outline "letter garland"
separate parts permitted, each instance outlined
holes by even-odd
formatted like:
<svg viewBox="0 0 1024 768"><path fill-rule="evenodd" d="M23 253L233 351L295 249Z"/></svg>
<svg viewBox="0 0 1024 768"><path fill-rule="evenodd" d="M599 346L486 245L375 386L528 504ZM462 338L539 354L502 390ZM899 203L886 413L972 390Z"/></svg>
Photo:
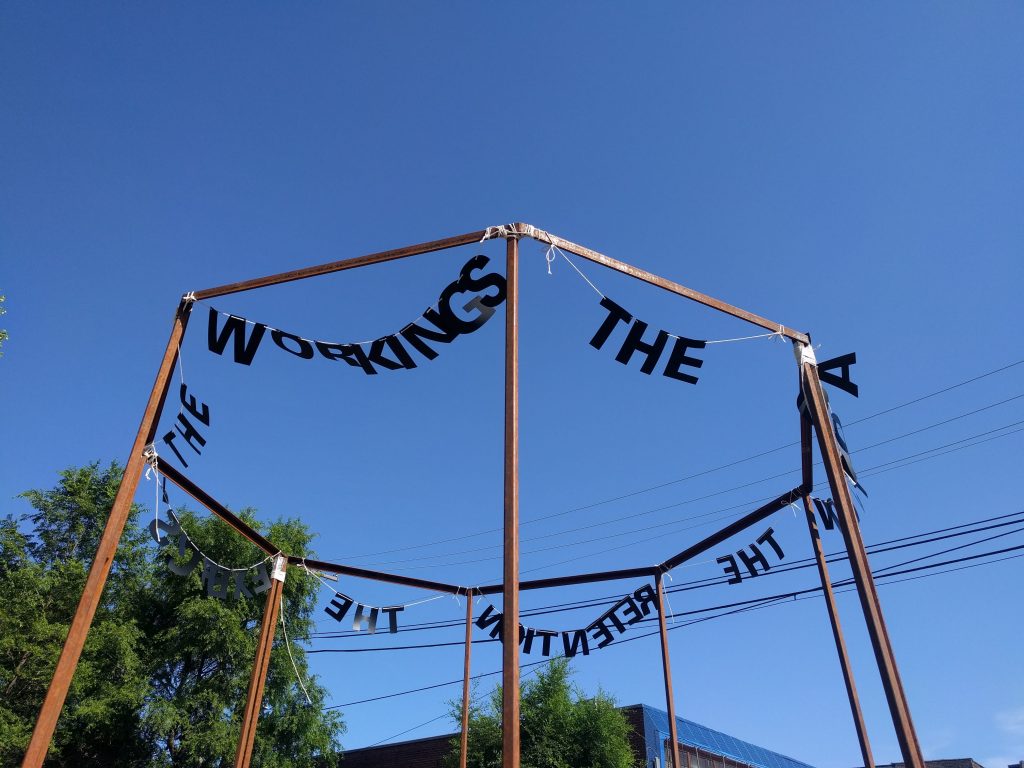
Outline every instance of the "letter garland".
<svg viewBox="0 0 1024 768"><path fill-rule="evenodd" d="M189 465L174 441L179 435L183 441L196 455L200 455L207 441L200 430L185 414L190 414L197 422L205 427L210 427L210 407L205 403L199 402L195 396L189 393L186 385L182 379L180 386L179 397L181 404L172 430L163 436L162 441L168 445L186 469Z"/></svg>
<svg viewBox="0 0 1024 768"><path fill-rule="evenodd" d="M172 509L167 507L168 522L158 518L151 521L149 528L151 535L161 548L170 547L172 537L176 537L176 547L179 557L191 553L187 563L180 565L169 551L165 553L165 560L169 570L177 576L187 576L199 566L201 573L201 580L207 596L221 600L249 598L269 590L272 580L283 580L284 574L275 569L273 573L268 572L267 564L274 556L268 557L256 564L243 568L229 568L221 565L205 555L190 538ZM250 572L255 578L254 582L249 580ZM167 502L166 489L163 500ZM160 530L166 535L161 539Z"/></svg>
<svg viewBox="0 0 1024 768"><path fill-rule="evenodd" d="M388 618L388 633L398 633L397 614L404 611L405 606L399 605L384 607L376 607L362 604L339 592L335 591L334 596L324 611L339 623L344 619L350 608L355 607L352 624L352 630L358 632L364 631L368 634L376 634L378 615L383 612Z"/></svg>
<svg viewBox="0 0 1024 768"><path fill-rule="evenodd" d="M368 375L378 375L378 368L393 370L417 368L417 363L410 351L414 350L427 360L434 360L439 354L428 342L447 345L460 336L474 332L490 319L506 297L506 280L497 272L474 276L472 272L482 269L490 262L483 254L473 257L463 266L457 279L443 289L435 307L427 308L420 317L397 332L371 341L343 343L312 340L237 316L224 313L210 307L208 331L208 349L221 356L231 342L234 362L244 365L251 365L267 330L275 346L300 359L309 360L318 356L331 361L340 360ZM451 304L456 294L474 294L462 307L468 318L457 313ZM221 327L218 318L223 313L226 319Z"/></svg>
<svg viewBox="0 0 1024 768"><path fill-rule="evenodd" d="M716 563L725 564L724 573L731 576L727 583L731 585L741 583L744 577L737 564L737 557L741 561L751 578L759 576L758 566L764 572L769 571L771 567L767 558L758 545L768 544L778 559L782 561L785 557L784 551L774 538L774 529L770 527L749 546L736 551L735 555L730 554L717 558Z"/></svg>
<svg viewBox="0 0 1024 768"><path fill-rule="evenodd" d="M560 638L563 654L570 658L578 654L589 655L591 641L595 642L597 648L603 648L613 642L617 635L624 634L628 628L651 614L652 605L656 606L656 594L653 586L646 584L623 597L597 619L581 629L563 631L540 629L519 625L519 643L524 654L532 654L535 644L540 646L540 654L546 657L551 654L553 638ZM502 616L492 605L488 606L474 622L479 629L487 630L490 626L489 637L503 641Z"/></svg>
<svg viewBox="0 0 1024 768"><path fill-rule="evenodd" d="M638 352L645 357L640 369L642 373L649 375L654 372L671 336L675 340L661 375L669 378L696 385L698 377L680 370L681 365L699 369L704 361L687 355L687 350L705 348L707 341L697 340L659 330L652 341L643 341L649 325L638 319L606 296L602 296L600 304L609 313L589 343L595 348L600 350L620 322L632 323L614 360L624 365L628 365L634 353Z"/></svg>
<svg viewBox="0 0 1024 768"><path fill-rule="evenodd" d="M850 367L857 362L856 353L848 353L816 364L820 380L842 390L855 397L859 397L859 386L851 381ZM826 406L834 431L841 463L846 477L850 484L866 498L868 497L867 491L859 481L852 462L842 423L838 415L832 409L827 391L823 390ZM810 415L802 390L797 399L798 410L805 411ZM858 505L862 502L856 494L851 495ZM831 372L837 368L841 371L840 375Z"/></svg>

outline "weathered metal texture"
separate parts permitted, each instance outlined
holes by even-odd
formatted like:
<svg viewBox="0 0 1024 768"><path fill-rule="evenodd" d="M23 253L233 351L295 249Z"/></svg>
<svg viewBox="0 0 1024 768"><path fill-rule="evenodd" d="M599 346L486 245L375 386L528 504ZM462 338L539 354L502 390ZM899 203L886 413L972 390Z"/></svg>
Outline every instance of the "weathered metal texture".
<svg viewBox="0 0 1024 768"><path fill-rule="evenodd" d="M467 595L467 604L465 634L464 663L464 674L462 696L462 713L460 743L460 768L467 768L468 754L468 743L470 700L471 653L472 641L473 593L471 589Z"/></svg>
<svg viewBox="0 0 1024 768"><path fill-rule="evenodd" d="M658 615L667 709L672 750L673 766L680 766L679 751L679 744L671 669L664 607L665 603L663 583L663 575L659 572L655 577Z"/></svg>
<svg viewBox="0 0 1024 768"><path fill-rule="evenodd" d="M924 762L886 627L880 603L860 531L852 498L846 482L830 417L816 367L813 362L806 361L801 364L803 392L812 409L812 419L835 506L839 513L843 535L867 628L887 699L904 763L909 768L924 768Z"/></svg>
<svg viewBox="0 0 1024 768"><path fill-rule="evenodd" d="M252 758L258 718L262 707L263 694L278 617L281 606L284 581L274 578L267 595L256 655L250 679L242 722L241 732L236 754L234 768L248 768ZM275 571L286 569L287 559L281 556L275 560Z"/></svg>
<svg viewBox="0 0 1024 768"><path fill-rule="evenodd" d="M543 579L519 581L519 591L542 589L563 586L568 586L614 580L638 578L645 578L655 575L657 567L645 567L595 572ZM494 584L475 588L478 594L488 595L503 592L504 584Z"/></svg>
<svg viewBox="0 0 1024 768"><path fill-rule="evenodd" d="M779 333L792 340L808 344L809 339L806 334L789 328L765 318L648 272L529 225L520 223L515 225L518 231L531 237L541 243L552 244L561 249L681 296L766 329Z"/></svg>
<svg viewBox="0 0 1024 768"><path fill-rule="evenodd" d="M839 615L826 560L810 496L804 494L803 501L809 532L834 639L862 755L863 767L874 768L874 763L866 726L860 706L852 669L841 627ZM805 487L813 487L812 425L807 416L801 413L801 448L802 482Z"/></svg>
<svg viewBox="0 0 1024 768"><path fill-rule="evenodd" d="M702 540L667 560L657 567L657 571L663 573L672 569L714 547L736 534L768 517L783 508L799 500L806 492L802 486L798 486Z"/></svg>
<svg viewBox="0 0 1024 768"><path fill-rule="evenodd" d="M280 552L279 548L242 520L161 457L157 461L158 470L179 488L187 493L248 540L268 554L272 555Z"/></svg>
<svg viewBox="0 0 1024 768"><path fill-rule="evenodd" d="M507 240L506 261L506 318L505 341L504 501L503 626L503 714L502 724L503 740L503 768L520 768L520 681L518 631L519 621L519 378L518 374L519 312L518 279L519 267L517 238L510 236Z"/></svg>
<svg viewBox="0 0 1024 768"><path fill-rule="evenodd" d="M445 583L409 577L323 561L290 556L288 561L293 565L304 565L313 570L345 575L393 584L418 588L454 595L467 593L467 588Z"/></svg>
<svg viewBox="0 0 1024 768"><path fill-rule="evenodd" d="M424 243L304 268L206 289L195 292L195 298L201 300L299 280L370 265L437 251L481 241L485 234L486 229L465 234Z"/></svg>
<svg viewBox="0 0 1024 768"><path fill-rule="evenodd" d="M77 607L22 763L22 768L39 768L44 760L92 621L100 601L134 497L144 464L143 454L145 446L153 440L182 338L187 324L192 304L182 301L179 305L168 342L117 492Z"/></svg>

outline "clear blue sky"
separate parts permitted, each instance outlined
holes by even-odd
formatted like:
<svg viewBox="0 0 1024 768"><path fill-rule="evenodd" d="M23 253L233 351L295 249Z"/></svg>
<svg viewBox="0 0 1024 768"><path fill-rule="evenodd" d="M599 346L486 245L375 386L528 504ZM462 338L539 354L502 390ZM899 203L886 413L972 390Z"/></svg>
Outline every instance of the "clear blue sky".
<svg viewBox="0 0 1024 768"><path fill-rule="evenodd" d="M1020 359L1024 176L1023 10L1018 3L938 4L603 4L187 5L5 4L0 17L0 292L7 295L9 341L0 360L0 511L23 512L22 489L53 486L58 469L95 460L125 460L182 292L520 219L812 334L821 359L856 350L860 400L834 391L833 406L850 422ZM317 532L320 555L471 585L498 580L498 533L380 556L375 553L493 529L501 524L502 314L419 369L369 378L343 366L294 360L267 346L249 369L208 353L202 307L182 347L186 381L213 409L207 449L188 474L231 507L256 506L262 519L297 514ZM586 345L604 316L592 291L561 261L549 278L540 245L523 245L522 506L523 524L523 572L538 576L656 563L714 528L691 518L775 494L795 484L795 474L692 501L798 467L795 448L585 510L569 511L747 457L796 439L795 368L788 345L765 340L707 348L697 387L643 374ZM994 768L1024 757L1024 686L1019 599L1024 558L879 588L925 757L973 757ZM860 759L822 602L813 598L678 629L670 634L678 704L681 715L827 768L855 766ZM862 530L868 544L1020 510L1020 434L1003 428L1024 418L1019 399L857 454L861 470L984 433L996 439L870 477ZM474 252L501 258L494 243L214 301L215 306L307 336L337 341L377 338L416 317ZM314 656L314 668L338 704L460 677L460 648ZM1024 365L849 428L851 448L867 446L1022 394ZM654 326L701 339L740 336L757 330L579 261L601 290ZM583 689L605 688L622 702L664 705L656 638L600 650L575 665ZM457 686L345 708L346 747L369 745L443 714ZM877 761L900 759L854 595L839 598ZM676 612L814 585L813 570L676 595ZM351 648L459 640L455 630L317 641L315 648ZM626 592L639 582L524 594L524 609ZM804 523L786 511L771 519L789 561L810 554ZM422 593L345 580L343 590L369 603L410 602ZM404 623L458 618L463 610L448 598L406 610ZM744 536L675 576L675 583L720 574L713 558L748 542ZM538 618L536 625L569 630L595 618L595 608ZM878 555L877 568L961 543L961 539ZM474 670L498 669L498 647L476 645ZM1022 544L1020 533L936 559ZM401 738L452 730L443 717Z"/></svg>

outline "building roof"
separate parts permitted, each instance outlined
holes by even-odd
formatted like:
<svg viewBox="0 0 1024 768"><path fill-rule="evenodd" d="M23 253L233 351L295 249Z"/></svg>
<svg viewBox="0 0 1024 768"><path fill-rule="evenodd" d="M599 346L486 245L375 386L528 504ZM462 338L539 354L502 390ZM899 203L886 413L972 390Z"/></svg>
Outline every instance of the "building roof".
<svg viewBox="0 0 1024 768"><path fill-rule="evenodd" d="M677 717L677 732L681 743L761 768L812 768L809 764L707 727L692 721ZM664 745L669 736L669 721L667 712L644 704L622 707L626 712L639 711L642 715L648 765L653 757L658 757L662 765L666 764Z"/></svg>

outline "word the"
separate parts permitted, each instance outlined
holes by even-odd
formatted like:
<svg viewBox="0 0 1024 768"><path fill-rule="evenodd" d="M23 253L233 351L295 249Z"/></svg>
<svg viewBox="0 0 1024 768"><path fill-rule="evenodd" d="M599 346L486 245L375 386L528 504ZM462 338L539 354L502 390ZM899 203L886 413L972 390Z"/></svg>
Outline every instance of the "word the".
<svg viewBox="0 0 1024 768"><path fill-rule="evenodd" d="M428 360L434 360L439 353L427 342L449 344L461 335L472 333L489 320L506 297L506 280L496 272L474 277L473 272L486 266L489 260L485 255L471 257L462 268L458 279L449 284L441 293L436 306L423 311L420 320L430 324L426 327L414 321L396 333L363 343L340 343L309 340L283 330L270 328L273 343L282 350L300 359L310 360L318 355L328 360L340 360L363 371L366 375L377 375L379 368L392 370L417 368L417 364L406 345ZM222 356L228 344L232 343L234 362L250 366L268 329L267 324L252 322L238 316L228 315L222 327L218 327L219 312L211 307L208 328L208 349ZM458 294L477 294L461 305L467 316L459 315L451 305ZM494 288L494 294L485 292Z"/></svg>
<svg viewBox="0 0 1024 768"><path fill-rule="evenodd" d="M180 435L185 443L199 456L207 441L197 427L188 419L183 411L179 411L172 429L162 439L172 450L185 468L189 466L173 441ZM208 405L198 402L196 397L188 394L186 385L181 383L179 395L183 409L204 426L210 426L210 411Z"/></svg>
<svg viewBox="0 0 1024 768"><path fill-rule="evenodd" d="M653 341L646 343L643 339L649 324L634 318L630 313L607 297L603 297L600 304L608 311L608 315L589 343L595 348L600 350L620 321L632 324L614 360L625 365L629 363L634 353L639 351L645 358L640 369L642 373L650 375L655 369L671 334L659 329ZM697 376L679 371L681 365L699 368L704 364L702 360L688 356L686 350L706 347L704 341L675 336L675 341L662 375L677 380L693 384L698 382Z"/></svg>
<svg viewBox="0 0 1024 768"><path fill-rule="evenodd" d="M732 578L728 579L728 584L736 584L741 582L743 578L736 561L737 556L753 578L760 575L756 566L760 565L764 572L770 571L770 563L757 545L768 543L774 551L779 560L783 560L785 556L782 549L773 537L774 530L769 527L763 534L756 539L756 543L749 545L750 555L743 549L736 551L735 556L731 554L717 558L716 562L720 564L727 563L723 570L725 574L732 574Z"/></svg>
<svg viewBox="0 0 1024 768"><path fill-rule="evenodd" d="M378 614L382 612L388 616L389 626L389 632L394 633L398 632L397 613L404 611L404 606L395 606L379 608L364 605L341 593L337 593L325 609L326 613L340 623L353 605L356 606L352 626L352 631L366 631L369 635L376 632Z"/></svg>
<svg viewBox="0 0 1024 768"><path fill-rule="evenodd" d="M596 620L583 629L560 631L518 626L518 641L524 654L531 654L535 642L540 644L541 655L550 656L552 639L560 636L564 655L571 658L579 653L590 655L590 640L595 641L598 648L602 648L614 641L616 634L624 634L628 626L635 624L651 613L651 604L656 601L654 587L645 584L630 595L625 596ZM478 628L485 630L492 626L489 636L503 641L502 613L497 612L492 606L488 606L475 622Z"/></svg>

